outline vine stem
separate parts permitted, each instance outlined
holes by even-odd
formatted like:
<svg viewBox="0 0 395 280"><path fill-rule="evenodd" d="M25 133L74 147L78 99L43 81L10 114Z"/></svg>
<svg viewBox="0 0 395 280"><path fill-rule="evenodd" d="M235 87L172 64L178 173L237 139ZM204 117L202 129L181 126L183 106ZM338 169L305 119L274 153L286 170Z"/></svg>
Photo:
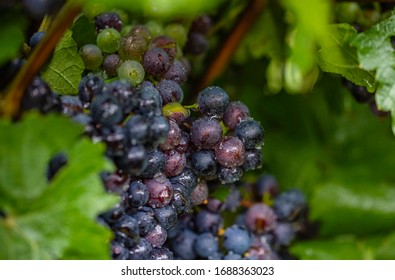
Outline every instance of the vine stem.
<svg viewBox="0 0 395 280"><path fill-rule="evenodd" d="M238 22L230 33L230 35L219 49L218 54L214 60L208 68L208 70L203 77L198 86L199 90L203 89L222 74L229 62L233 53L234 53L239 44L266 5L267 0L252 0L249 4L244 12L240 21Z"/></svg>
<svg viewBox="0 0 395 280"><path fill-rule="evenodd" d="M57 43L74 19L82 10L82 1L76 0L70 0L64 5L54 20L44 37L31 54L26 62L11 83L7 89L5 97L1 104L2 113L5 117L12 118L18 115L22 98L27 86L34 78L53 51Z"/></svg>

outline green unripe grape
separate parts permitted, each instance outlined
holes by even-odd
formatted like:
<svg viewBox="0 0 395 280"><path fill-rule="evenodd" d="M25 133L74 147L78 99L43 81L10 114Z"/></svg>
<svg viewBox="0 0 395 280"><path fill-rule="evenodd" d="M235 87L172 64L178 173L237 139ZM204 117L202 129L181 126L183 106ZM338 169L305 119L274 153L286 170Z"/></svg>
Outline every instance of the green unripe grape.
<svg viewBox="0 0 395 280"><path fill-rule="evenodd" d="M98 34L96 42L97 42L97 46L104 52L109 53L113 53L117 51L118 45L121 38L121 36L119 32L115 29L111 28L108 28L104 29Z"/></svg>
<svg viewBox="0 0 395 280"><path fill-rule="evenodd" d="M122 63L118 68L117 72L120 79L124 79L129 81L130 82L132 86L136 86L142 83L144 79L145 75L145 72L143 67L139 62L131 60L127 60Z"/></svg>
<svg viewBox="0 0 395 280"><path fill-rule="evenodd" d="M164 116L175 121L177 123L181 123L185 121L189 116L190 115L190 111L178 102L170 102L172 103L168 103L162 107L162 111Z"/></svg>
<svg viewBox="0 0 395 280"><path fill-rule="evenodd" d="M81 57L87 70L95 70L100 67L103 61L103 56L102 52L98 46L93 44L87 44L83 46L82 46L80 50L79 49L79 54Z"/></svg>
<svg viewBox="0 0 395 280"><path fill-rule="evenodd" d="M170 37L176 40L179 46L180 45L182 47L184 46L187 40L187 31L183 25L174 23L172 24L168 24L165 28L165 34Z"/></svg>
<svg viewBox="0 0 395 280"><path fill-rule="evenodd" d="M142 35L138 34L127 34L126 36L122 37L120 41L119 40L118 50L120 57L125 60L132 60L141 61L142 58L148 47L148 45L146 41Z"/></svg>
<svg viewBox="0 0 395 280"><path fill-rule="evenodd" d="M164 32L163 27L161 24L156 21L151 21L153 20L149 21L144 25L147 27L151 34L152 38L157 37L155 36L163 35Z"/></svg>

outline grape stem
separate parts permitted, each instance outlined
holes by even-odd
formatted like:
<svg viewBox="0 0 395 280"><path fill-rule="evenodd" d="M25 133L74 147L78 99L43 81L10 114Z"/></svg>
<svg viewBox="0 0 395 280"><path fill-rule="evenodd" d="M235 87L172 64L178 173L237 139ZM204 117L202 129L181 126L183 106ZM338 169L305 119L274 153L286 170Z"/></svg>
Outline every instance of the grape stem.
<svg viewBox="0 0 395 280"><path fill-rule="evenodd" d="M57 43L74 19L82 10L82 1L76 0L70 0L64 5L49 28L47 33L31 54L26 62L13 80L8 88L7 88L5 97L1 104L1 114L9 118L17 117L19 113L21 100L26 88L41 68L53 51Z"/></svg>
<svg viewBox="0 0 395 280"><path fill-rule="evenodd" d="M205 74L200 82L198 87L198 91L199 91L209 85L217 78L222 74L229 62L232 56L239 44L246 34L252 25L256 20L266 5L267 0L251 0L245 11L244 11L241 19L235 26L228 37L220 48L216 57L208 68L208 70Z"/></svg>

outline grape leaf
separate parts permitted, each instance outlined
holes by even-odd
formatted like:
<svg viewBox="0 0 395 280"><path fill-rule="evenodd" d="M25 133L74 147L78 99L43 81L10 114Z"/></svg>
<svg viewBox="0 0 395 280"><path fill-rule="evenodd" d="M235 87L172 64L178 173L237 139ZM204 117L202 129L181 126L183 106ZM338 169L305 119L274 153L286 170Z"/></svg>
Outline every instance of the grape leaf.
<svg viewBox="0 0 395 280"><path fill-rule="evenodd" d="M395 14L392 14L390 17L380 22L367 31L356 35L351 41L351 45L356 47L359 60L362 68L368 71L376 71L375 77L378 84L376 95L376 101L379 109L386 111L391 111L393 119L392 126L393 133L395 134L395 83L393 77L395 77L395 55L393 47L390 40L390 37L395 35Z"/></svg>
<svg viewBox="0 0 395 280"><path fill-rule="evenodd" d="M355 28L348 24L335 24L330 27L330 31L328 37L323 38L321 42L321 48L317 54L317 60L319 65L323 71L333 73L339 74L358 85L367 87L370 92L374 91L376 87L374 76L374 74L360 67L357 54L357 48L350 46L349 40L358 33Z"/></svg>
<svg viewBox="0 0 395 280"><path fill-rule="evenodd" d="M24 40L24 30L26 26L26 21L24 17L15 12L11 12L7 10L7 12L0 11L0 16L1 20L0 39L1 50L0 53L0 66L8 60L16 57L20 51L22 47Z"/></svg>
<svg viewBox="0 0 395 280"><path fill-rule="evenodd" d="M358 184L352 184L342 185L341 183L327 182L321 186L317 186L317 190L314 195L311 202L311 215L313 219L318 220L322 223L320 228L322 235L351 234L367 235L372 233L383 232L393 229L395 222L395 190L393 186L382 183L377 183L374 185L370 182L364 183L358 181Z"/></svg>
<svg viewBox="0 0 395 280"><path fill-rule="evenodd" d="M71 31L67 31L57 45L50 61L44 68L42 72L42 77L50 86L52 90L60 94L78 94L78 86L83 72L85 68L82 60L78 52L76 42L73 40Z"/></svg>
<svg viewBox="0 0 395 280"><path fill-rule="evenodd" d="M78 48L79 48L86 44L96 44L96 32L94 23L90 20L84 15L81 15L74 23L71 29L72 33L72 38L76 43Z"/></svg>
<svg viewBox="0 0 395 280"><path fill-rule="evenodd" d="M99 177L99 172L110 166L103 156L104 148L102 144L94 144L81 136L83 128L62 117L56 116L50 116L42 117L34 114L25 117L22 121L13 124L4 120L0 121L0 129L8 132L0 134L0 209L4 212L5 217L0 218L0 238L2 246L0 253L0 259L58 259L62 258L95 259L109 259L108 242L111 235L110 231L96 223L96 216L116 203L115 197L105 193ZM46 182L46 170L49 159L55 154L60 152L66 153L68 160L66 166L62 167L50 182ZM82 237L92 236L86 239Z"/></svg>

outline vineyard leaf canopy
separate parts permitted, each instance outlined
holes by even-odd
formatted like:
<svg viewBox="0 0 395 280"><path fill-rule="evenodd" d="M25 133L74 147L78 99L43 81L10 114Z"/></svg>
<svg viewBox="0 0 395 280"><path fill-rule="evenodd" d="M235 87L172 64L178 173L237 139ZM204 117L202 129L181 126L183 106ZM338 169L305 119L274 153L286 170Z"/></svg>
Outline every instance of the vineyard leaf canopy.
<svg viewBox="0 0 395 280"><path fill-rule="evenodd" d="M116 198L104 192L99 176L99 172L109 167L108 163L103 156L104 148L102 144L93 144L87 139L81 137L82 127L65 118L57 116L49 116L43 117L33 114L16 123L11 123L5 120L0 120L0 129L8 133L0 133L0 208L5 215L0 221L0 241L2 245L0 252L0 259L59 259L63 258L96 259L109 259L108 244L111 232L95 222L97 215L116 203ZM46 172L49 160L60 151L67 155L68 161L48 184L46 180ZM90 238L81 238L82 233Z"/></svg>
<svg viewBox="0 0 395 280"><path fill-rule="evenodd" d="M321 40L321 48L317 54L317 60L319 65L323 71L333 73L340 74L357 85L366 87L371 92L375 91L376 86L374 78L374 74L360 67L357 54L357 48L350 46L350 39L354 37L357 33L354 27L348 24L336 24L331 25L329 35Z"/></svg>
<svg viewBox="0 0 395 280"><path fill-rule="evenodd" d="M357 48L358 58L363 69L370 71L375 71L375 77L378 84L376 95L376 101L379 109L386 111L391 111L393 119L392 129L395 134L395 79L395 56L394 49L391 43L391 36L395 36L395 14L393 14L385 20L380 22L367 31L356 35L351 41L351 45Z"/></svg>

